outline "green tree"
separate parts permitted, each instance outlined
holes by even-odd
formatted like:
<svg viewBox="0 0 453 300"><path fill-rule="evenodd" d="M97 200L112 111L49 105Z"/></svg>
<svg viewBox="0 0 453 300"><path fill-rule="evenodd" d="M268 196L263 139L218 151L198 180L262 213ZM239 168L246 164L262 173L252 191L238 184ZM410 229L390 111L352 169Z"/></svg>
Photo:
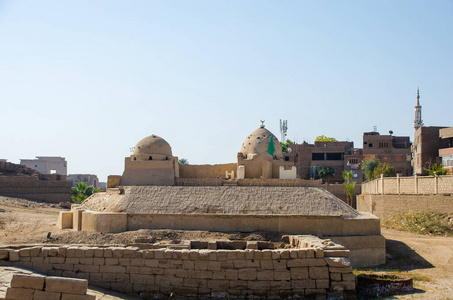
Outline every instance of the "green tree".
<svg viewBox="0 0 453 300"><path fill-rule="evenodd" d="M282 148L282 152L284 153L288 153L289 145L294 144L295 143L290 140L288 138L285 143L281 142L280 143L280 144Z"/></svg>
<svg viewBox="0 0 453 300"><path fill-rule="evenodd" d="M378 159L374 157L362 161L362 165L361 168L365 175L367 180L370 181L374 179L373 174L374 169L377 168L380 163L379 159Z"/></svg>
<svg viewBox="0 0 453 300"><path fill-rule="evenodd" d="M323 181L323 182L327 181L328 177L333 176L334 174L334 169L330 167L325 167L317 170L317 174Z"/></svg>
<svg viewBox="0 0 453 300"><path fill-rule="evenodd" d="M337 139L333 137L328 137L324 135L320 135L315 138L315 142L337 142Z"/></svg>
<svg viewBox="0 0 453 300"><path fill-rule="evenodd" d="M443 168L445 167L441 164L439 164L435 163L430 169L422 168L426 171L428 171L430 176L448 175L451 173L449 169Z"/></svg>
<svg viewBox="0 0 453 300"><path fill-rule="evenodd" d="M343 171L342 176L345 181L343 184L347 193L347 201L348 205L353 206L353 198L355 191L356 183L355 181L351 181L352 179L352 175L353 175L352 171L348 171L350 172L344 172Z"/></svg>
<svg viewBox="0 0 453 300"><path fill-rule="evenodd" d="M374 179L380 177L382 173L384 176L385 177L395 177L396 175L396 169L392 166L386 163L381 163L374 169L373 173L373 177Z"/></svg>
<svg viewBox="0 0 453 300"><path fill-rule="evenodd" d="M98 192L101 190L97 189L96 190L93 186L89 186L84 182L79 182L71 191L71 197L74 202L78 204L80 204L87 198L93 194Z"/></svg>
<svg viewBox="0 0 453 300"><path fill-rule="evenodd" d="M189 164L189 162L186 158L182 158L178 160L179 164L182 164L180 165L185 164Z"/></svg>

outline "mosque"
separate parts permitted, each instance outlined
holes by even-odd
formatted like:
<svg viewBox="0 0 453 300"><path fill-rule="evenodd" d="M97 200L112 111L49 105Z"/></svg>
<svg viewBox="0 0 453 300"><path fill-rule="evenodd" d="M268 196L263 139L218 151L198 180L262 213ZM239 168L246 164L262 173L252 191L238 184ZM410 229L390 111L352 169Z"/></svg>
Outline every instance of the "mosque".
<svg viewBox="0 0 453 300"><path fill-rule="evenodd" d="M236 232L269 231L295 235L313 235L321 237L327 237L334 242L342 245L351 251L351 263L356 266L370 266L385 263L385 240L381 235L379 218L369 213L357 211L332 194L321 188L310 186L309 181L296 179L296 167L286 168L280 144L277 138L263 125L247 136L238 153L236 163L213 165L180 165L168 142L155 135L148 136L137 143L131 156L125 158L125 168L122 176L109 176L107 192L94 194L80 206L74 206L71 212L62 212L59 223L60 228L72 228L76 230L102 232L121 232L130 230L149 229L205 230L211 231Z"/></svg>

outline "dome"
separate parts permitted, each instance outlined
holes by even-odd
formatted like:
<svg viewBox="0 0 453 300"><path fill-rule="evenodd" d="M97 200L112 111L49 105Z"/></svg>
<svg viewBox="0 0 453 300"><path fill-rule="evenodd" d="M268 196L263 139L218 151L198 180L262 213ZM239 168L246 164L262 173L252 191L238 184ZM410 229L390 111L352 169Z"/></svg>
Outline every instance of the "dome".
<svg viewBox="0 0 453 300"><path fill-rule="evenodd" d="M139 141L136 145L134 149L133 156L137 157L137 159L141 159L145 156L153 155L153 156L165 159L172 156L172 151L170 146L167 141L160 137L155 135L151 135Z"/></svg>
<svg viewBox="0 0 453 300"><path fill-rule="evenodd" d="M273 134L262 125L262 126L251 133L246 139L242 145L240 152L247 158L250 159L254 157L252 156L259 155L270 156L268 151L270 139L272 135L272 137L275 150L273 156L273 157L278 159L283 157L281 145L275 135Z"/></svg>

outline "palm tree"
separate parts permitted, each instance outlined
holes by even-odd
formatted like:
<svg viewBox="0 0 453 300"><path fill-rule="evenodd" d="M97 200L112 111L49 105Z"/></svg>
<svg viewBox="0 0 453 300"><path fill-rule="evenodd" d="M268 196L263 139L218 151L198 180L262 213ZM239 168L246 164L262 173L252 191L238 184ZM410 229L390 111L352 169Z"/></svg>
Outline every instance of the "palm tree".
<svg viewBox="0 0 453 300"><path fill-rule="evenodd" d="M180 163L178 164L188 164L189 162L186 158L182 158L181 159L180 158L178 162Z"/></svg>
<svg viewBox="0 0 453 300"><path fill-rule="evenodd" d="M343 172L342 174L343 178L345 181L343 184L347 193L347 202L352 208L353 204L352 202L353 196L355 191L356 183L355 181L351 181L352 177L352 171L348 171L350 172Z"/></svg>
<svg viewBox="0 0 453 300"><path fill-rule="evenodd" d="M89 186L84 182L79 182L71 191L71 197L74 202L78 204L80 204L87 198L93 194L98 192L101 190L97 189L96 190L93 186Z"/></svg>

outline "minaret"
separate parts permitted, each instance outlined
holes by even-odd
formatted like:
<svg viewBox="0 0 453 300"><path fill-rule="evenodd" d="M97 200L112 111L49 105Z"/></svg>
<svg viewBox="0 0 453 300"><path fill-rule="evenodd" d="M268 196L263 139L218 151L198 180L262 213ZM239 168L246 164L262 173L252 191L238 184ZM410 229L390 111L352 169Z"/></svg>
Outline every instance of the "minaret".
<svg viewBox="0 0 453 300"><path fill-rule="evenodd" d="M423 122L421 118L421 107L419 101L420 98L419 89L417 89L417 102L415 108L415 118L413 127L415 128L415 131L423 126Z"/></svg>

